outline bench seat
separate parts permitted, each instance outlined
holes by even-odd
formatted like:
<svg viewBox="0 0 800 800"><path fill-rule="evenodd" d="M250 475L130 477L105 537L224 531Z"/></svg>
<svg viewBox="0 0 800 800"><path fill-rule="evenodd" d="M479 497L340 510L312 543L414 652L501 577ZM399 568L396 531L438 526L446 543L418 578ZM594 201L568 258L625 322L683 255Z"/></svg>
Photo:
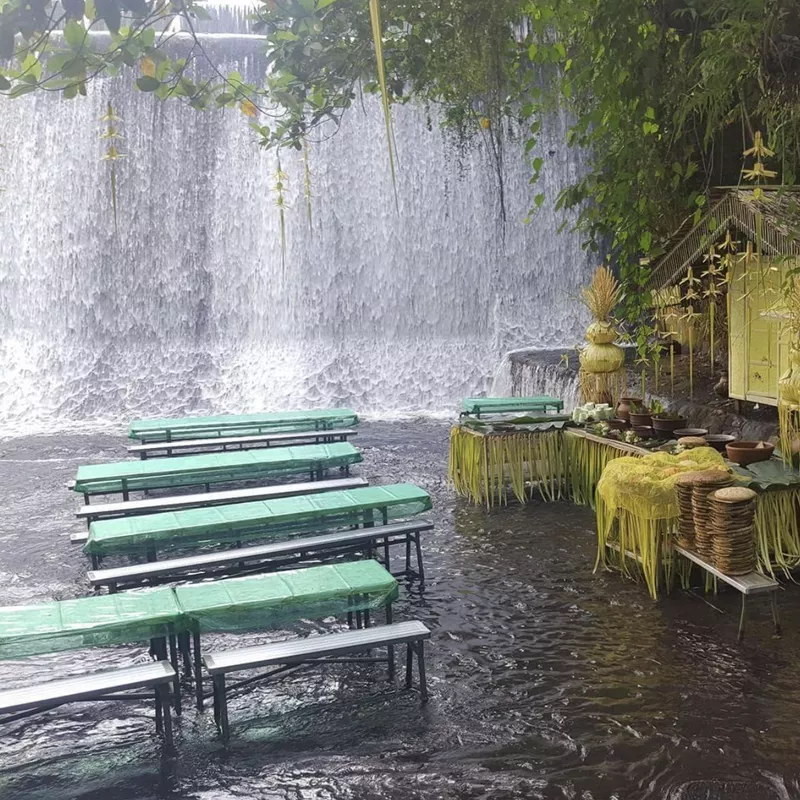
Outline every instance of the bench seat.
<svg viewBox="0 0 800 800"><path fill-rule="evenodd" d="M277 642L265 645L204 655L203 662L207 671L213 678L215 719L225 742L230 738L227 704L227 690L236 686L226 687L226 676L231 673L266 667L284 667L318 661L332 660L379 647L388 647L387 663L392 677L394 670L394 646L407 644L406 673L406 686L410 689L412 678L413 654L417 655L421 697L423 703L427 702L428 696L424 656L424 641L430 638L431 632L422 622L414 620L406 622ZM263 677L268 678L282 670L278 670Z"/></svg>
<svg viewBox="0 0 800 800"><path fill-rule="evenodd" d="M156 560L156 550L163 547L235 544L247 540L284 537L304 532L357 526L410 517L431 509L431 500L427 491L411 484L395 484L384 486L359 488L347 491L329 492L248 503L201 508L92 522L84 550L93 557L93 567L97 569L96 558L116 553L145 552L150 560Z"/></svg>
<svg viewBox="0 0 800 800"><path fill-rule="evenodd" d="M135 699L142 695L130 695L116 696L116 693L140 689L154 689L156 698L156 726L158 731L163 732L166 748L173 751L172 726L170 703L170 684L176 681L176 673L171 664L163 660L155 662L52 681L0 692L0 723L8 722L71 703L93 700L116 700Z"/></svg>
<svg viewBox="0 0 800 800"><path fill-rule="evenodd" d="M339 467L347 469L362 460L361 454L348 442L330 444L275 448L245 451L234 451L181 456L168 459L136 460L81 466L78 470L72 490L84 493L87 505L91 495L121 493L127 502L129 492L199 485L231 481L262 480L290 474L310 473L312 480L322 479L323 470Z"/></svg>
<svg viewBox="0 0 800 800"><path fill-rule="evenodd" d="M236 450L247 450L259 447L269 447L275 444L285 446L291 443L298 444L315 444L347 441L351 437L358 434L354 429L333 429L322 431L270 433L246 436L216 437L201 439L190 439L177 441L152 443L128 446L126 451L133 455L138 455L143 459L150 457L168 457L188 451L226 450L230 448Z"/></svg>
<svg viewBox="0 0 800 800"><path fill-rule="evenodd" d="M559 413L564 407L563 401L557 398L545 396L497 398L469 398L462 401L462 415L476 416L505 413L514 413L541 412L546 413L549 407Z"/></svg>
<svg viewBox="0 0 800 800"><path fill-rule="evenodd" d="M370 484L367 479L358 477L345 478L270 486L253 487L244 489L171 496L132 501L82 506L76 514L78 518L85 519L89 525L96 520L109 519L193 508L201 508L293 496L366 487ZM73 542L85 542L88 537L85 533L82 537L71 537Z"/></svg>
<svg viewBox="0 0 800 800"><path fill-rule="evenodd" d="M424 582L424 571L419 534L433 529L433 522L423 519L411 522L342 531L328 534L298 538L257 546L225 550L194 556L100 570L92 570L87 573L88 580L95 587L107 586L112 593L120 589L173 581L230 575L243 570L252 571L255 562L262 562L266 571L297 563L313 556L339 554L376 549L383 543L384 549L384 566L389 569L388 545L412 542L417 548L417 572L420 582ZM410 570L407 547L406 573Z"/></svg>
<svg viewBox="0 0 800 800"><path fill-rule="evenodd" d="M258 434L270 431L301 431L330 429L355 425L359 422L357 414L350 409L324 409L320 410L254 413L250 414L139 420L131 422L128 437L145 442L164 441L191 438Z"/></svg>
<svg viewBox="0 0 800 800"><path fill-rule="evenodd" d="M696 553L680 546L673 545L676 552L718 579L740 592L742 596L739 627L737 635L737 641L741 641L744 635L747 613L746 601L748 596L770 594L772 616L776 635L780 634L780 625L777 604L777 592L781 585L774 579L755 571L739 576L726 575Z"/></svg>

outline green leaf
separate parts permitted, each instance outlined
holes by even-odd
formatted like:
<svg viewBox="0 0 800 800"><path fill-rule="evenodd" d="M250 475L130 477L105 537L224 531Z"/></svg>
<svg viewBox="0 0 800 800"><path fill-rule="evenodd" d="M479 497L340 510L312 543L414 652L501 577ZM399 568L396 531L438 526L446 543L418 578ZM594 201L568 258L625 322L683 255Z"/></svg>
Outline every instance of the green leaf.
<svg viewBox="0 0 800 800"><path fill-rule="evenodd" d="M538 193L534 198L534 202L537 208L539 208L543 205L545 198L544 193Z"/></svg>
<svg viewBox="0 0 800 800"><path fill-rule="evenodd" d="M85 4L84 0L61 0L63 9L69 17L76 19L82 19L85 11Z"/></svg>
<svg viewBox="0 0 800 800"><path fill-rule="evenodd" d="M152 92L157 90L162 85L160 81L155 78L148 76L140 76L136 82L138 88L144 92Z"/></svg>
<svg viewBox="0 0 800 800"><path fill-rule="evenodd" d="M95 5L97 14L105 23L109 31L113 33L119 33L121 22L121 12L116 0L95 0Z"/></svg>
<svg viewBox="0 0 800 800"><path fill-rule="evenodd" d="M318 0L316 7L318 11L322 10L333 4L333 3L338 1L336 0Z"/></svg>
<svg viewBox="0 0 800 800"><path fill-rule="evenodd" d="M641 234L640 239L640 245L641 249L645 252L649 252L652 242L652 234L648 231L646 231Z"/></svg>
<svg viewBox="0 0 800 800"><path fill-rule="evenodd" d="M23 73L21 77L28 79L32 78L37 82L41 79L42 69L42 64L33 53L29 53L21 65L21 73Z"/></svg>
<svg viewBox="0 0 800 800"><path fill-rule="evenodd" d="M36 90L37 86L33 84L16 84L11 90L8 95L9 97L14 98L18 97Z"/></svg>
<svg viewBox="0 0 800 800"><path fill-rule="evenodd" d="M645 118L647 119L654 120L655 118L655 112L653 108L654 107L648 107L645 112Z"/></svg>

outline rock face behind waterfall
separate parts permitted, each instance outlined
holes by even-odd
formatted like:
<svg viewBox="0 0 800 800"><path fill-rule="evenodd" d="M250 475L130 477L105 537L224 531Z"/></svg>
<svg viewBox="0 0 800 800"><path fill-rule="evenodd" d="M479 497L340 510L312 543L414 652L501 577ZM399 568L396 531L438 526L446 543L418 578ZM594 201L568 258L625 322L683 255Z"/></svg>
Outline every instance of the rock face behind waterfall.
<svg viewBox="0 0 800 800"><path fill-rule="evenodd" d="M503 169L507 220L501 221L496 163L478 136L462 156L421 108L394 109L399 165L399 211L394 209L380 109L372 99L350 111L339 135L310 147L314 231L307 224L301 160L287 156L282 166L288 175L287 250L282 264L273 155L259 151L244 118L234 111L196 112L178 103L162 103L134 89L131 75L92 84L88 98L68 101L49 95L0 100L0 306L0 431L17 425L68 424L76 420L271 408L350 405L364 412L435 411L453 407L459 398L485 391L502 353L516 347L567 348L579 342L586 321L577 314L574 299L591 266L575 235L555 233L561 219L551 207L560 188L581 174L580 155L561 146L568 120L557 115L545 121L539 146L554 151L538 188L548 199L529 225L524 224L532 196L520 133L508 130ZM256 80L263 73L255 39L240 34L219 38L207 32L207 47L225 66ZM101 117L109 99L122 120L124 160L117 162L119 228L114 232L107 161L102 161ZM242 20L228 9L221 15L235 30Z"/></svg>

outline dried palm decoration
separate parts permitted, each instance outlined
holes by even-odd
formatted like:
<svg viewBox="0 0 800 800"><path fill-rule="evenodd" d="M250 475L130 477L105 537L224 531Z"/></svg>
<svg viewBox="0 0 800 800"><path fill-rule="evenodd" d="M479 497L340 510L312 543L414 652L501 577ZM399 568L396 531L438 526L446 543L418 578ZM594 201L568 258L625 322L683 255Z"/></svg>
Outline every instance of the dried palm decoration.
<svg viewBox="0 0 800 800"><path fill-rule="evenodd" d="M695 276L693 267L690 266L687 271L687 275L680 283L686 285L684 299L687 303L686 312L680 317L687 322L689 351L689 387L690 397L693 397L694 363L693 364L694 350L694 340L695 320L700 316L694 309L694 302L700 298L699 287L701 280Z"/></svg>
<svg viewBox="0 0 800 800"><path fill-rule="evenodd" d="M582 402L607 402L613 406L625 390L626 379L624 367L625 352L615 342L617 331L611 320L611 316L621 297L621 286L607 266L601 266L596 269L590 285L582 288L581 299L595 320L587 329L585 337L589 344L582 348L579 357L580 364L579 377Z"/></svg>
<svg viewBox="0 0 800 800"><path fill-rule="evenodd" d="M107 141L108 145L102 159L110 163L110 177L111 199L115 230L117 229L117 181L116 162L127 156L118 149L117 143L122 137L118 127L121 122L120 118L116 115L111 102L108 102L106 112L101 118L101 122L105 123L104 131L100 135L101 140Z"/></svg>

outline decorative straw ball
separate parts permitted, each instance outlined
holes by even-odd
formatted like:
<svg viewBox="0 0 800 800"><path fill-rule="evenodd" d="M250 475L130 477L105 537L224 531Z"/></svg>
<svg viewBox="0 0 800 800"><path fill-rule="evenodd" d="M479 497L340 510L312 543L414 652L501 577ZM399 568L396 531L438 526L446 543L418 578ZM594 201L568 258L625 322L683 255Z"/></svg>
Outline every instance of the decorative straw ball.
<svg viewBox="0 0 800 800"><path fill-rule="evenodd" d="M716 501L727 503L743 503L755 500L758 494L750 489L743 487L734 487L736 486L716 490L711 496Z"/></svg>
<svg viewBox="0 0 800 800"><path fill-rule="evenodd" d="M710 446L706 440L700 437L690 436L682 437L677 440L677 444L682 445L686 449L692 449L702 447L708 447Z"/></svg>

